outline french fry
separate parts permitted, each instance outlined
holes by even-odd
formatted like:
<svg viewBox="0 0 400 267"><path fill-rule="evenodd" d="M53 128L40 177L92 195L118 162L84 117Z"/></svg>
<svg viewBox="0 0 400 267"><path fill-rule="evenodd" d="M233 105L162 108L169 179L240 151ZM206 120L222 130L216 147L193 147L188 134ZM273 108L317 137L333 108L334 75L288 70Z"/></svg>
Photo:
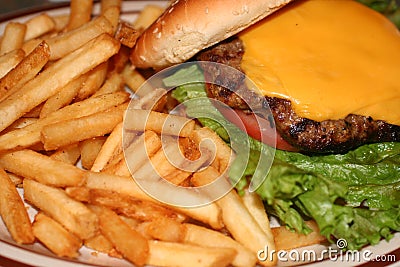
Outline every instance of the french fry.
<svg viewBox="0 0 400 267"><path fill-rule="evenodd" d="M146 110L134 109L129 108L126 113L125 126L125 130L136 131L141 131L150 130L155 132L159 134L171 135L184 137L188 137L193 131L195 127L195 121L180 116Z"/></svg>
<svg viewBox="0 0 400 267"><path fill-rule="evenodd" d="M72 102L86 80L88 76L88 73L82 75L70 82L61 90L54 95L47 99L42 108L38 117L43 118L55 111L71 103Z"/></svg>
<svg viewBox="0 0 400 267"><path fill-rule="evenodd" d="M0 131L4 129L24 114L56 93L71 81L92 68L105 61L118 51L120 44L108 35L101 35L65 57L56 62L48 68L41 72L41 75L30 81L22 88L18 92L18 94L14 94L7 98L2 102L0 102Z"/></svg>
<svg viewBox="0 0 400 267"><path fill-rule="evenodd" d="M218 267L229 266L235 256L236 253L234 249L226 248L214 248L178 243L159 241L149 241L149 247L150 251L147 264L157 266L169 266L184 267L188 266L197 267Z"/></svg>
<svg viewBox="0 0 400 267"><path fill-rule="evenodd" d="M123 126L123 122L121 121L120 123L115 126L111 133L106 140L104 144L99 151L99 152L92 165L91 170L91 171L98 172L102 170L107 164L109 162L115 157L122 152L122 140Z"/></svg>
<svg viewBox="0 0 400 267"><path fill-rule="evenodd" d="M4 134L14 130L20 129L37 122L38 120L38 118L25 118L23 117L17 120L12 124L4 130L3 130L2 134Z"/></svg>
<svg viewBox="0 0 400 267"><path fill-rule="evenodd" d="M31 146L39 142L41 137L41 132L44 126L58 122L86 116L106 110L114 106L121 104L129 99L129 95L123 91L118 93L104 95L94 98L89 98L83 101L72 104L48 115L47 117L40 119L35 123L24 128L13 131L0 136L0 151L9 150L18 147L22 148Z"/></svg>
<svg viewBox="0 0 400 267"><path fill-rule="evenodd" d="M105 135L111 132L118 123L122 122L125 104L110 110L90 115L85 117L77 118L48 125L43 128L41 134L42 134L41 139L44 145L45 150L52 150L87 139Z"/></svg>
<svg viewBox="0 0 400 267"><path fill-rule="evenodd" d="M12 51L15 50L22 48L24 41L25 34L27 29L26 25L18 22L10 22L6 25L3 36L1 40L0 51L0 55L2 55Z"/></svg>
<svg viewBox="0 0 400 267"><path fill-rule="evenodd" d="M93 249L93 250L109 254L113 253L112 257L116 257L115 253L113 251L115 250L113 245L103 234L99 233L96 235L88 239L84 240L84 245L89 248ZM121 258L122 258L122 256L118 256Z"/></svg>
<svg viewBox="0 0 400 267"><path fill-rule="evenodd" d="M162 216L160 216L153 220L145 222L136 227L140 228L139 231L144 233L147 236L152 239L170 242L182 242L186 234L185 232L186 230L185 226L179 222Z"/></svg>
<svg viewBox="0 0 400 267"><path fill-rule="evenodd" d="M0 101L6 97L12 94L24 85L25 83L34 78L48 61L50 57L50 51L48 45L44 42L42 42L30 53L13 69L0 79Z"/></svg>
<svg viewBox="0 0 400 267"><path fill-rule="evenodd" d="M210 143L204 142L204 146L210 151L215 151L215 157L211 165L215 168L221 173L225 172L230 165L234 157L234 152L215 132L210 129L206 127L201 128L197 129L192 132L189 138L195 142L199 147L202 142L208 139L212 142ZM215 149L212 147L215 146Z"/></svg>
<svg viewBox="0 0 400 267"><path fill-rule="evenodd" d="M106 80L102 86L91 96L94 97L101 95L117 92L123 90L124 84L124 82L121 75L119 73L115 72L113 72Z"/></svg>
<svg viewBox="0 0 400 267"><path fill-rule="evenodd" d="M70 31L79 27L89 22L91 18L93 4L93 0L72 0L70 3L70 11L69 20L65 30Z"/></svg>
<svg viewBox="0 0 400 267"><path fill-rule="evenodd" d="M33 225L33 232L36 238L42 242L45 246L58 256L63 257L75 258L79 256L79 252L78 251L82 245L82 241L74 235L68 231L59 223L41 212L36 214L35 219Z"/></svg>
<svg viewBox="0 0 400 267"><path fill-rule="evenodd" d="M244 205L237 193L233 189L225 195L217 200L216 203L221 207L223 220L226 227L235 239L255 254L263 247L268 246L269 249L274 250L275 246L274 239L267 235L262 229ZM211 183L221 174L212 167L209 167L204 170L193 175L192 182L195 186L202 186ZM259 261L259 264L263 266L272 266L276 264L276 256L272 259L268 259L265 261ZM229 188L228 181L227 182L226 188Z"/></svg>
<svg viewBox="0 0 400 267"><path fill-rule="evenodd" d="M82 239L86 239L94 236L98 230L98 219L95 213L94 213L82 203L71 198L66 194L64 190L45 185L29 179L24 179L23 185L24 191L24 199L37 208L45 213L55 220L72 233Z"/></svg>
<svg viewBox="0 0 400 267"><path fill-rule="evenodd" d="M152 156L136 171L132 174L138 179L151 179L158 180L159 177L164 179L168 181L173 184L178 185L188 178L191 174L199 169L208 159L206 155L198 160L196 161L191 161L185 158L180 151L177 142L164 142L163 147ZM132 165L128 161L128 166Z"/></svg>
<svg viewBox="0 0 400 267"><path fill-rule="evenodd" d="M121 42L121 44L122 44L130 48L131 48L135 45L136 41L139 36L139 32L132 26L129 23L125 22L121 22L120 24L119 22L117 29L116 28L115 38Z"/></svg>
<svg viewBox="0 0 400 267"><path fill-rule="evenodd" d="M85 140L84 141L80 143L81 157L81 163L83 168L89 170L91 169L101 149L107 138L104 136L99 136L101 137L97 137Z"/></svg>
<svg viewBox="0 0 400 267"><path fill-rule="evenodd" d="M103 84L107 74L108 62L105 62L99 65L89 72L86 80L83 85L80 89L76 97L75 101L79 101L85 99L95 93L101 86Z"/></svg>
<svg viewBox="0 0 400 267"><path fill-rule="evenodd" d="M62 15L58 15L52 16L52 18L55 24L54 29L54 31L58 33L59 32L63 30L67 26L69 19L69 14L60 14Z"/></svg>
<svg viewBox="0 0 400 267"><path fill-rule="evenodd" d="M32 18L25 22L26 26L27 27L25 36L24 41L27 41L41 36L55 29L56 24L52 17L45 13L36 16Z"/></svg>
<svg viewBox="0 0 400 267"><path fill-rule="evenodd" d="M72 144L72 145L64 147L55 151L54 153L50 155L50 158L53 159L67 163L73 165L75 165L79 159L81 152L80 154L80 149L78 145L79 144Z"/></svg>
<svg viewBox="0 0 400 267"><path fill-rule="evenodd" d="M139 29L142 31L148 27L161 15L164 10L165 9L161 7L156 5L146 5L140 13L139 15L133 23L134 28Z"/></svg>
<svg viewBox="0 0 400 267"><path fill-rule="evenodd" d="M162 143L160 138L155 132L151 131L146 131L141 135L132 143L125 149L124 154L125 159L121 159L123 162L123 166L129 166L129 169L121 169L122 173L128 176L135 172L149 160L149 157L153 156L161 147ZM127 161L128 165L125 164ZM122 166L119 168L123 168Z"/></svg>
<svg viewBox="0 0 400 267"><path fill-rule="evenodd" d="M12 182L15 186L15 187L20 188L22 187L23 179L23 177L16 175L12 173L7 173L8 176Z"/></svg>
<svg viewBox="0 0 400 267"><path fill-rule="evenodd" d="M264 205L260 196L255 193L251 193L247 190L245 190L245 192L241 197L243 203L254 218L258 224L268 237L271 241L274 237L270 226L270 222L267 213L266 213Z"/></svg>
<svg viewBox="0 0 400 267"><path fill-rule="evenodd" d="M136 199L131 196L108 190L100 189L90 189L86 192L80 192L76 190L69 190L68 194L78 195L78 197L87 197L84 201L91 204L105 206L115 211L119 214L122 214L130 218L131 218L143 221L153 221L159 218L164 218L178 222L181 222L187 219L187 217L169 208L157 204L150 201Z"/></svg>
<svg viewBox="0 0 400 267"><path fill-rule="evenodd" d="M113 244L117 251L121 253L123 257L138 266L142 266L146 263L148 256L149 252L149 248L148 241L140 234L127 225L116 213L109 209L104 207L98 206L91 206L92 210L96 213L99 219L99 224L101 233Z"/></svg>
<svg viewBox="0 0 400 267"><path fill-rule="evenodd" d="M0 181L1 185L0 196L0 214L6 226L12 237L17 243L22 244L29 244L33 243L35 238L33 234L32 227L27 211L23 202L21 198L16 189L14 184L3 169L0 169Z"/></svg>
<svg viewBox="0 0 400 267"><path fill-rule="evenodd" d="M107 18L110 22L112 26L113 30L113 33L115 33L117 29L119 23L120 17L120 7L118 6L111 6L107 8L102 15Z"/></svg>
<svg viewBox="0 0 400 267"><path fill-rule="evenodd" d="M100 5L101 10L101 14L104 14L108 9L112 7L116 7L121 8L121 0L101 0Z"/></svg>
<svg viewBox="0 0 400 267"><path fill-rule="evenodd" d="M112 26L108 20L104 16L100 16L95 19L85 24L80 27L70 31L63 33L51 38L45 39L45 41L49 44L51 52L50 60L56 60L64 57L88 42L93 39L104 34L112 34L113 32Z"/></svg>
<svg viewBox="0 0 400 267"><path fill-rule="evenodd" d="M145 95L153 90L153 88L149 88L145 91L142 87L140 91L139 92L139 88L140 88L142 84L144 84L146 80L138 71L128 64L124 67L124 68L122 72L123 77L126 84L131 91L135 93L140 92L138 93L142 93L138 96L141 97Z"/></svg>
<svg viewBox="0 0 400 267"><path fill-rule="evenodd" d="M20 150L16 151L5 153L0 156L0 165L8 171L26 178L34 179L41 183L60 187L81 185L84 181L85 176L85 172L77 167L70 164L52 159L49 157L31 150Z"/></svg>
<svg viewBox="0 0 400 267"><path fill-rule="evenodd" d="M122 72L129 61L130 51L131 49L125 46L121 46L121 47L118 53L112 57L109 61L110 64L109 69L109 73L111 74L115 72L119 73L123 73Z"/></svg>
<svg viewBox="0 0 400 267"><path fill-rule="evenodd" d="M282 250L289 250L297 248L311 245L315 244L319 244L326 241L326 238L320 234L319 229L315 221L306 221L306 225L314 231L306 235L301 234L291 231L284 226L276 227L271 229L273 234L275 238L276 247L277 251Z"/></svg>
<svg viewBox="0 0 400 267"><path fill-rule="evenodd" d="M131 177L127 177L119 176L103 173L89 172L86 178L85 186L92 189L103 189L117 192L128 195L141 200L151 201L158 204L165 205L145 193L135 182ZM166 206L199 221L209 225L215 229L220 229L223 227L220 210L214 203L210 203L209 205L191 208L183 208L175 206ZM163 184L159 184L159 189L161 192L165 190Z"/></svg>
<svg viewBox="0 0 400 267"><path fill-rule="evenodd" d="M17 49L5 54L0 56L0 77L3 77L11 70L20 62L22 61L25 56L25 52L21 49Z"/></svg>
<svg viewBox="0 0 400 267"><path fill-rule="evenodd" d="M257 261L255 254L245 247L236 241L220 232L216 231L200 226L192 224L186 223L184 224L185 228L183 242L187 243L202 246L203 246L233 248L236 252L236 256L232 261L232 265L240 267L241 266L246 267L251 266L255 266Z"/></svg>

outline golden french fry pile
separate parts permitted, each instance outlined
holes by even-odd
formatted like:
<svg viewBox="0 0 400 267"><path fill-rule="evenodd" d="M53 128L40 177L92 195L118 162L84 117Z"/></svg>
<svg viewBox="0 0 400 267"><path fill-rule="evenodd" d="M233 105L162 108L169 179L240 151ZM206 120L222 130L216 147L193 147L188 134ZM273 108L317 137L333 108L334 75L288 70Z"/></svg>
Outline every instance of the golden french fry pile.
<svg viewBox="0 0 400 267"><path fill-rule="evenodd" d="M165 97L151 110L154 100L165 94L165 89L141 91L129 115L134 119L124 124L123 118L131 98L125 87L135 92L145 80L141 74L129 65L128 56L140 32L159 16L163 9L149 4L134 22L121 21L121 0L102 0L100 15L92 15L93 2L72 0L69 14L53 17L44 13L24 22L8 22L0 42L0 179L2 186L0 190L0 214L12 238L19 244L41 243L59 257L79 258L80 249L84 246L97 252L105 253L112 257L123 258L138 266L149 265L162 266L253 266L257 264L268 266L276 264L276 260L258 261L257 252L267 246L271 249L290 249L323 241L317 231L309 236L295 235L282 227L271 230L262 202L255 194L248 194L241 197L233 190L217 201L197 208L183 208L162 203L143 192L131 176L147 177L154 174L154 167L160 176L172 183L183 186L200 186L211 182L228 168L233 152L217 135L207 128L202 128L192 120L164 113ZM164 149L170 149L185 165L185 159L194 161L200 156L199 145L203 139L211 139L215 145L216 154L211 162L198 160L196 170L180 170L167 159ZM180 150L174 151L173 145L162 148L161 134L163 125L168 119L171 126L166 133L173 140L178 140ZM132 135L129 143L123 144L122 133L125 125ZM35 211L35 218L29 218L25 204L30 204ZM210 163L208 168L197 172L205 163ZM22 199L17 188L24 191ZM126 161L132 162L129 170Z"/></svg>

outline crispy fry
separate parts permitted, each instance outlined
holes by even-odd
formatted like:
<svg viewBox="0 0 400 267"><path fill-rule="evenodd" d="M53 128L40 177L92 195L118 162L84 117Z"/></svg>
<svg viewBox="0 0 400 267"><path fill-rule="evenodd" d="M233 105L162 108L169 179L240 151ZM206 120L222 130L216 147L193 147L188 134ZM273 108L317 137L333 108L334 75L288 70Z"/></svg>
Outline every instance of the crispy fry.
<svg viewBox="0 0 400 267"><path fill-rule="evenodd" d="M260 196L253 192L253 193L248 192L248 190L245 190L245 192L241 197L243 203L254 218L258 224L268 237L271 241L273 238L273 234L271 230L270 223L267 213L266 213L264 205Z"/></svg>
<svg viewBox="0 0 400 267"><path fill-rule="evenodd" d="M113 244L117 251L121 253L123 257L130 261L138 266L143 266L146 262L148 257L149 251L148 241L140 234L127 225L125 222L120 219L118 215L111 210L107 208L99 206L91 206L92 210L95 211L99 219L100 230L103 235Z"/></svg>
<svg viewBox="0 0 400 267"><path fill-rule="evenodd" d="M265 233L244 205L237 193L233 190L215 202L221 207L222 211L223 220L226 227L235 239L236 240L256 254L260 249L266 246L270 249L275 249L274 239L267 235ZM193 175L192 182L195 186L200 186L208 184L214 181L221 174L212 167L209 167L204 170ZM276 256L273 260L269 259L265 261L259 261L259 264L265 266L272 266L276 264ZM229 188L228 181L227 182L226 188Z"/></svg>
<svg viewBox="0 0 400 267"><path fill-rule="evenodd" d="M157 218L151 221L145 222L138 226L143 233L152 239L170 242L182 242L186 234L186 229L184 225L177 221L162 216L158 216ZM200 244L203 245L205 244Z"/></svg>
<svg viewBox="0 0 400 267"><path fill-rule="evenodd" d="M22 61L25 55L25 51L21 49L17 49L10 52L6 54L0 56L0 77L3 77L11 70L20 62Z"/></svg>
<svg viewBox="0 0 400 267"><path fill-rule="evenodd" d="M68 23L66 27L66 31L70 31L74 29L78 28L83 25L90 21L91 17L92 10L93 4L93 0L71 0L70 5L70 12L69 19Z"/></svg>
<svg viewBox="0 0 400 267"><path fill-rule="evenodd" d="M104 144L99 151L99 152L92 165L91 170L91 171L98 172L102 170L107 164L109 162L115 157L122 152L122 137L123 127L123 123L122 121L118 124L117 124L111 133L108 137Z"/></svg>
<svg viewBox="0 0 400 267"><path fill-rule="evenodd" d="M112 7L116 7L121 8L121 0L101 0L100 5L101 10L101 14L103 14L107 11L106 10Z"/></svg>
<svg viewBox="0 0 400 267"><path fill-rule="evenodd" d="M87 43L83 46L55 63L45 70L38 76L34 79L30 81L22 88L18 92L18 94L14 94L7 98L2 102L0 102L0 130L4 129L25 113L41 103L57 92L71 81L92 68L105 61L119 50L119 44L113 38L107 35L102 35L97 38Z"/></svg>
<svg viewBox="0 0 400 267"><path fill-rule="evenodd" d="M78 145L79 144L72 144L72 145L64 147L55 151L53 154L51 154L50 158L67 163L74 165L76 164L80 156L80 149Z"/></svg>
<svg viewBox="0 0 400 267"><path fill-rule="evenodd" d="M184 267L189 266L194 267L198 266L205 267L219 267L228 266L234 258L236 253L234 249L226 248L213 248L186 244L158 241L149 241L149 245L150 251L147 263L150 265L161 266L169 266Z"/></svg>
<svg viewBox="0 0 400 267"><path fill-rule="evenodd" d="M86 239L94 236L98 230L98 220L96 215L82 203L71 198L66 194L64 190L44 185L35 181L28 179L24 179L23 185L24 191L24 198L33 205L44 212L63 226L72 233L82 239Z"/></svg>
<svg viewBox="0 0 400 267"><path fill-rule="evenodd" d="M9 22L6 26L4 32L1 42L0 49L0 55L2 55L17 49L21 49L24 42L24 39L27 28L25 24L20 23L16 22Z"/></svg>
<svg viewBox="0 0 400 267"><path fill-rule="evenodd" d="M119 73L115 72L113 72L106 80L102 86L91 96L94 97L101 95L117 92L123 90L124 86L124 83L122 77Z"/></svg>
<svg viewBox="0 0 400 267"><path fill-rule="evenodd" d="M94 114L84 117L73 119L52 124L43 127L41 139L44 145L45 150L53 150L68 145L84 140L104 135L110 133L118 123L122 121L124 112L125 104L110 110Z"/></svg>
<svg viewBox="0 0 400 267"><path fill-rule="evenodd" d="M112 34L113 32L112 26L108 20L104 16L100 16L95 19L85 24L80 27L65 33L56 36L45 40L50 45L51 55L50 60L54 60L59 59L66 56L73 51L77 49L89 41L103 34Z"/></svg>
<svg viewBox="0 0 400 267"><path fill-rule="evenodd" d="M111 6L107 8L102 15L107 18L110 22L112 26L113 30L113 33L115 33L117 29L119 23L120 17L120 7L118 6Z"/></svg>
<svg viewBox="0 0 400 267"><path fill-rule="evenodd" d="M148 161L149 157L153 156L161 147L161 140L159 136L155 132L151 131L146 131L141 135L132 143L125 149L124 153L125 159L121 159L125 162L123 163L127 162L128 169L126 169L123 173L128 176L135 172L144 164Z"/></svg>
<svg viewBox="0 0 400 267"><path fill-rule="evenodd" d="M41 14L36 16L32 18L25 22L27 28L24 41L27 41L41 36L53 30L54 30L56 25L54 20L48 14L44 13Z"/></svg>
<svg viewBox="0 0 400 267"><path fill-rule="evenodd" d="M89 72L86 80L83 85L80 89L76 97L75 101L79 101L85 99L95 93L102 85L103 84L107 74L108 62L104 62Z"/></svg>
<svg viewBox="0 0 400 267"><path fill-rule="evenodd" d="M1 185L0 196L0 214L6 226L12 237L17 243L24 244L29 244L34 242L34 237L30 220L26 209L23 202L16 189L14 184L3 169L0 169L0 181Z"/></svg>
<svg viewBox="0 0 400 267"><path fill-rule="evenodd" d="M62 257L76 258L79 254L78 250L82 245L82 241L74 235L69 232L61 225L58 222L47 216L40 211L35 217L33 225L33 230L35 237L39 240L48 248L54 253L59 256Z"/></svg>
<svg viewBox="0 0 400 267"><path fill-rule="evenodd" d="M38 117L43 118L55 111L71 103L74 99L83 85L86 80L88 76L88 73L86 73L77 78L70 82L61 90L54 95L47 99L42 108Z"/></svg>
<svg viewBox="0 0 400 267"><path fill-rule="evenodd" d="M140 29L142 31L152 24L162 13L165 9L161 7L156 5L146 5L141 12L135 21L134 21L133 25L136 29Z"/></svg>
<svg viewBox="0 0 400 267"><path fill-rule="evenodd" d="M273 234L275 238L276 248L278 250L289 250L297 248L321 243L327 240L326 238L320 234L317 224L313 221L306 221L307 226L314 231L309 234L305 235L294 232L289 230L284 226L276 227L271 229Z"/></svg>
<svg viewBox="0 0 400 267"><path fill-rule="evenodd" d="M67 26L69 19L69 14L60 14L62 15L58 15L52 16L52 18L55 24L54 29L55 32L57 33L61 31Z"/></svg>
<svg viewBox="0 0 400 267"><path fill-rule="evenodd" d="M30 53L12 70L0 79L0 101L6 97L12 94L22 87L25 83L34 78L48 61L50 57L50 51L48 45L44 42L42 42Z"/></svg>
<svg viewBox="0 0 400 267"><path fill-rule="evenodd" d="M131 218L143 221L153 221L159 218L164 218L176 221L181 222L187 219L187 217L169 208L157 204L150 201L134 199L134 197L113 191L101 189L88 189L84 187L79 188L71 188L66 191L70 196L79 197L81 201L87 202L91 204L104 206L116 211L117 213L122 214Z"/></svg>
<svg viewBox="0 0 400 267"><path fill-rule="evenodd" d="M15 187L20 188L22 187L23 179L23 177L16 175L12 173L7 173L8 176L12 182L15 186Z"/></svg>
<svg viewBox="0 0 400 267"><path fill-rule="evenodd" d="M93 250L109 254L114 252L112 251L115 250L113 245L103 234L99 233L96 235L88 239L84 240L84 245L89 248L93 249ZM115 257L116 255L114 254L113 256ZM120 256L121 258L123 257L121 256Z"/></svg>
<svg viewBox="0 0 400 267"><path fill-rule="evenodd" d="M139 89L143 83L144 84L146 80L140 73L131 66L128 63L123 70L122 73L125 82L131 91L135 93L139 91L140 94L139 97L145 96L146 94L151 92L154 88L149 88L146 90L142 88L141 88L140 92Z"/></svg>
<svg viewBox="0 0 400 267"><path fill-rule="evenodd" d="M206 127L204 127L194 130L190 136L191 141L192 140L200 147L201 143L206 140L209 139L212 143L204 142L204 146L210 151L215 151L215 157L211 165L218 170L218 172L222 173L226 171L233 159L234 155L233 151L215 132L210 129ZM215 149L212 147L215 146Z"/></svg>
<svg viewBox="0 0 400 267"><path fill-rule="evenodd" d="M195 127L195 121L180 116L163 113L152 111L136 109L128 109L127 112L125 122L125 129L133 131L141 131L150 130L155 132L159 134L171 135L184 137L188 137L193 131Z"/></svg>
<svg viewBox="0 0 400 267"><path fill-rule="evenodd" d="M44 184L52 185L60 187L69 186L76 186L80 185L84 182L85 172L77 167L70 164L55 160L49 157L31 150L19 150L17 151L5 153L0 156L0 165L8 171L26 178L34 179Z"/></svg>
<svg viewBox="0 0 400 267"><path fill-rule="evenodd" d="M101 137L97 137L85 140L84 141L80 143L81 157L81 163L83 168L89 170L91 169L101 149L107 138L104 136L99 136Z"/></svg>
<svg viewBox="0 0 400 267"><path fill-rule="evenodd" d="M38 118L25 118L23 117L17 120L12 124L4 130L3 130L2 134L4 134L14 130L20 129L37 122L38 120Z"/></svg>
<svg viewBox="0 0 400 267"><path fill-rule="evenodd" d="M232 248L236 251L236 255L232 262L233 266L241 266L246 267L251 266L255 266L257 261L255 254L248 249L231 238L219 232L200 226L192 224L186 223L184 225L186 229L183 242L203 246Z"/></svg>
<svg viewBox="0 0 400 267"><path fill-rule="evenodd" d="M135 45L136 41L139 36L139 32L132 26L128 23L126 22L122 22L118 24L118 27L116 31L115 38L121 42L121 44L122 44L130 48L131 48Z"/></svg>
<svg viewBox="0 0 400 267"><path fill-rule="evenodd" d="M42 128L47 125L62 121L88 116L92 114L106 110L114 106L121 104L129 99L129 94L120 91L119 93L104 95L94 98L89 98L86 100L72 104L52 113L43 119L39 119L36 123L30 125L22 129L19 129L0 136L0 151L12 149L19 147L28 147L40 142Z"/></svg>
<svg viewBox="0 0 400 267"><path fill-rule="evenodd" d="M166 205L160 203L160 202L146 194L135 182L131 177L127 177L119 176L103 173L89 172L86 181L85 186L92 189L102 189L114 191L134 197L141 200L151 201L161 205ZM170 208L204 223L209 225L215 229L221 229L223 225L222 224L220 210L214 203L210 203L209 205L192 208L184 208L173 206L167 206ZM163 191L163 184L160 185L158 190Z"/></svg>

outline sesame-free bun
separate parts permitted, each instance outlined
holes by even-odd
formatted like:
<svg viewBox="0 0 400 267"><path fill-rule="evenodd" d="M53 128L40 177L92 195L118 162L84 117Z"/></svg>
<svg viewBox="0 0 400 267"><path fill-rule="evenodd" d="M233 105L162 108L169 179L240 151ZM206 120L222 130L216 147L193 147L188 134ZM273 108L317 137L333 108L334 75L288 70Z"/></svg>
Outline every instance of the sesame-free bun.
<svg viewBox="0 0 400 267"><path fill-rule="evenodd" d="M237 33L269 15L283 6L293 0L175 0L154 23L141 34L131 52L130 59L133 65L138 68L148 68L161 69L188 60L201 50L217 43Z"/></svg>

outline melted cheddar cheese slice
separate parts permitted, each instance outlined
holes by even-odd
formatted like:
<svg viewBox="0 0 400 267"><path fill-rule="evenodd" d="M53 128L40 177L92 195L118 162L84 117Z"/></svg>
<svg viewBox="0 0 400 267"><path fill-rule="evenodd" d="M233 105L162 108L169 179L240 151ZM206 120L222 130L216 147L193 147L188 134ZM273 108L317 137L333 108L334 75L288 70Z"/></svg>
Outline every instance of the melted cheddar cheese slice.
<svg viewBox="0 0 400 267"><path fill-rule="evenodd" d="M390 123L400 125L400 34L396 27L382 15L356 2L349 0L300 0L289 5L238 35L246 47L241 68L256 85L263 95L275 96L291 100L293 108L298 115L318 121L343 118L350 113L369 116L376 120L384 120Z"/></svg>

